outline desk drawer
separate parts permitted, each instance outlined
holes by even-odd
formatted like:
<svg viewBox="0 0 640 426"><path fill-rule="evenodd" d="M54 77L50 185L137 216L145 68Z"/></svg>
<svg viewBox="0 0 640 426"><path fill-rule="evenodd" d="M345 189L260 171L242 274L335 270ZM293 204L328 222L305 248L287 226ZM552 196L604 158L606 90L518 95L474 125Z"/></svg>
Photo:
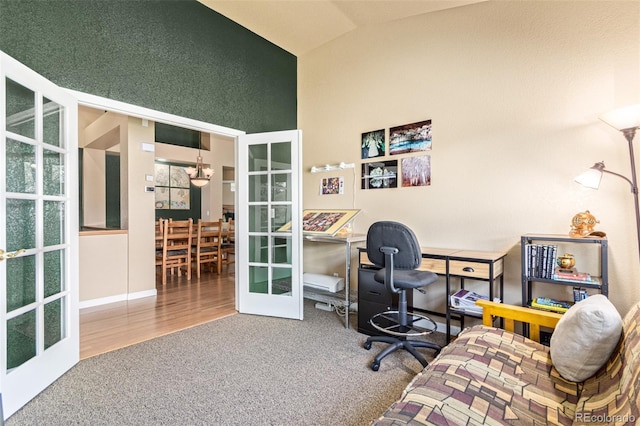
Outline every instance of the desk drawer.
<svg viewBox="0 0 640 426"><path fill-rule="evenodd" d="M435 272L433 273L445 275L446 273L446 259L441 259L427 258L423 257L421 265L418 269L421 270Z"/></svg>
<svg viewBox="0 0 640 426"><path fill-rule="evenodd" d="M450 275L482 279L486 279L495 278L502 274L502 259L494 263L493 272L493 277L490 277L489 271L490 269L490 264L478 262L459 260L451 260L449 264L449 271Z"/></svg>
<svg viewBox="0 0 640 426"><path fill-rule="evenodd" d="M423 257L422 259L421 266L417 269L421 270L433 272L437 274L446 274L446 259L437 259L433 258ZM360 266L373 266L373 263L369 259L366 252L362 251L360 254Z"/></svg>

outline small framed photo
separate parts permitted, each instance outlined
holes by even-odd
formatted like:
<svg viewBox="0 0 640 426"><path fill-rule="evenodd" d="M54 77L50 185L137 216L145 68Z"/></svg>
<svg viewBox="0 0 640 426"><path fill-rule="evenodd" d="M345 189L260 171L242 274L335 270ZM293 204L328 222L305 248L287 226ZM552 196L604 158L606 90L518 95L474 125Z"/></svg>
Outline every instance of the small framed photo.
<svg viewBox="0 0 640 426"><path fill-rule="evenodd" d="M344 181L343 177L333 177L331 178L324 178L321 180L320 193L322 195L343 194L344 190Z"/></svg>
<svg viewBox="0 0 640 426"><path fill-rule="evenodd" d="M385 155L385 129L380 129L382 130L378 130L365 133L362 134L361 147L362 159L373 158L383 156Z"/></svg>

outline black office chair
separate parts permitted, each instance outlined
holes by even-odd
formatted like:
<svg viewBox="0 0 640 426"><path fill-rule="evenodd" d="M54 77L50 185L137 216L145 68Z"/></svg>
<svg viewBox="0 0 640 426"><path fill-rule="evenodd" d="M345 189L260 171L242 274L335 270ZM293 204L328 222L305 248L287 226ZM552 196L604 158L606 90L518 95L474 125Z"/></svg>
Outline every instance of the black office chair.
<svg viewBox="0 0 640 426"><path fill-rule="evenodd" d="M384 283L388 292L398 294L398 309L375 314L369 321L373 327L386 335L369 337L364 344L364 348L369 350L374 342L382 342L391 344L376 356L371 365L372 370L378 371L382 358L399 349L404 349L411 353L425 368L428 364L423 355L418 352L416 348L427 348L435 350L436 356L442 348L434 343L409 338L421 336L434 332L437 326L434 321L426 316L408 312L406 290L420 289L436 281L438 277L434 272L416 270L422 262L421 250L417 238L411 229L401 223L389 221L381 221L371 225L368 231L366 244L368 258L375 265L382 268L375 273L374 278L377 282Z"/></svg>

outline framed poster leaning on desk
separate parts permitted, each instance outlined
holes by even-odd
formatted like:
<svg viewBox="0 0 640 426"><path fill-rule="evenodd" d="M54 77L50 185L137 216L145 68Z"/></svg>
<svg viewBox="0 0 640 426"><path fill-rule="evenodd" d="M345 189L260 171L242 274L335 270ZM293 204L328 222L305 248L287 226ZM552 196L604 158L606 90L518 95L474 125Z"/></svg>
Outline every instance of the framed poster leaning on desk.
<svg viewBox="0 0 640 426"><path fill-rule="evenodd" d="M310 235L318 235L333 236L343 227L347 224L359 213L360 209L347 209L341 210L329 209L325 210L321 209L303 210L303 233ZM285 231L290 228L291 223L289 222L277 231Z"/></svg>

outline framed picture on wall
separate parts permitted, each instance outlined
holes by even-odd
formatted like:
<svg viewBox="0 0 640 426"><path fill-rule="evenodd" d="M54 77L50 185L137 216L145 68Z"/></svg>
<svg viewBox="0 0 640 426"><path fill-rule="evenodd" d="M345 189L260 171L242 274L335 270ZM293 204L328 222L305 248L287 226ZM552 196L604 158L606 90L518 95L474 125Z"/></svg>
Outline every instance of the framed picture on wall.
<svg viewBox="0 0 640 426"><path fill-rule="evenodd" d="M170 188L170 205L172 210L190 210L190 189L180 188Z"/></svg>
<svg viewBox="0 0 640 426"><path fill-rule="evenodd" d="M427 186L431 185L431 170L430 155L421 155L423 156L407 157L402 159L401 161L402 187Z"/></svg>
<svg viewBox="0 0 640 426"><path fill-rule="evenodd" d="M168 164L163 164L155 163L155 185L160 186L169 186L169 178L170 168Z"/></svg>
<svg viewBox="0 0 640 426"><path fill-rule="evenodd" d="M344 190L344 182L343 177L332 177L330 178L324 178L321 180L320 191L321 195L343 194Z"/></svg>
<svg viewBox="0 0 640 426"><path fill-rule="evenodd" d="M431 119L419 122L390 128L389 133L389 150L391 155L403 154L405 153L430 150L432 149L432 134L431 132L432 126Z"/></svg>
<svg viewBox="0 0 640 426"><path fill-rule="evenodd" d="M361 146L361 151L362 159L373 158L383 156L385 155L385 129L373 131L370 132L362 133Z"/></svg>
<svg viewBox="0 0 640 426"><path fill-rule="evenodd" d="M155 187L155 209L170 209L169 188L167 187Z"/></svg>
<svg viewBox="0 0 640 426"><path fill-rule="evenodd" d="M392 160L390 161L377 161L362 164L362 180L361 189L367 189L397 188L397 184L398 160Z"/></svg>
<svg viewBox="0 0 640 426"><path fill-rule="evenodd" d="M173 187L184 188L190 188L190 182L189 177L185 171L184 172L184 167L180 166L170 165L170 181L169 186Z"/></svg>

